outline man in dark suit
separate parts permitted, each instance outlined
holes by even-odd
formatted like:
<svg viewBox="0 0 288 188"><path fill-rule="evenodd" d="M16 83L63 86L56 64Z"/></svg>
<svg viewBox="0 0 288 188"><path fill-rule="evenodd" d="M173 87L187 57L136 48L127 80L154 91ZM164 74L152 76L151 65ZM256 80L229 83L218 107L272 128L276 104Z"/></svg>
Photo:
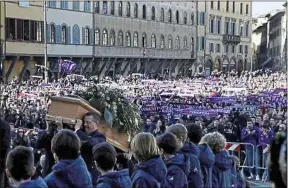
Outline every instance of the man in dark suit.
<svg viewBox="0 0 288 188"><path fill-rule="evenodd" d="M6 157L10 148L11 138L11 132L10 127L8 123L1 119L0 120L0 156L0 187L5 187L5 165Z"/></svg>
<svg viewBox="0 0 288 188"><path fill-rule="evenodd" d="M97 185L97 181L98 175L100 175L96 169L93 159L93 157L92 150L94 146L102 142L106 142L106 137L98 131L98 125L100 120L100 116L96 113L90 112L85 115L83 124L81 120L77 120L76 124L74 128L76 133L80 139L82 144L81 149L81 154L86 164L88 169L92 176L93 185Z"/></svg>

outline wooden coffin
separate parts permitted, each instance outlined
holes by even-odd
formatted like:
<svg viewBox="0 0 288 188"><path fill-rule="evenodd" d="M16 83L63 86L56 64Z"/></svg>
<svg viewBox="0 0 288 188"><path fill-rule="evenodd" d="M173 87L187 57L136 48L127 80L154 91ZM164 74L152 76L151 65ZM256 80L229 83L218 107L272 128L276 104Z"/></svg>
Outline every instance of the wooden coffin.
<svg viewBox="0 0 288 188"><path fill-rule="evenodd" d="M46 120L49 121L56 121L57 117L61 117L63 119L63 123L70 124L75 124L77 119L81 119L82 120L84 116L87 112L94 112L102 116L102 115L98 110L94 108L87 102L79 97L78 98L66 97L51 97L52 102L49 107L48 112L46 116ZM107 142L108 142L117 148L124 152L128 152L129 146L130 137L125 133L120 133L116 128L112 128L108 127L104 120L101 120L98 126L98 131L102 133L106 136Z"/></svg>

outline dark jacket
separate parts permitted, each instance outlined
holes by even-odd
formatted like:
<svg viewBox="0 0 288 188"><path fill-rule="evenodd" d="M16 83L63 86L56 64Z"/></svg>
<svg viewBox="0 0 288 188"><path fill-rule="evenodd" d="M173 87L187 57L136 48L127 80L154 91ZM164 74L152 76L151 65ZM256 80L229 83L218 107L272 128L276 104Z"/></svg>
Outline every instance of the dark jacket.
<svg viewBox="0 0 288 188"><path fill-rule="evenodd" d="M190 169L190 162L188 157L182 154L176 154L176 155L167 161L165 161L165 162L167 169L167 173L166 178L162 187L169 188L188 188L188 183L187 176L189 175Z"/></svg>
<svg viewBox="0 0 288 188"><path fill-rule="evenodd" d="M249 135L248 130L247 128L243 128L241 134L241 141L245 143L249 143L255 146L256 147L259 143L259 139L260 133L259 129L254 126L251 131L255 131L255 133L253 134L250 133Z"/></svg>
<svg viewBox="0 0 288 188"><path fill-rule="evenodd" d="M96 169L95 165L94 164L92 150L94 146L102 142L104 142L106 141L106 137L102 134L97 131L97 130L93 132L88 135L83 131L82 130L78 130L76 133L80 139L82 144L81 147L81 154L87 166L88 170L91 174L92 175L92 179L93 185L96 185L98 177L100 174Z"/></svg>
<svg viewBox="0 0 288 188"><path fill-rule="evenodd" d="M128 170L126 169L118 171L114 172L112 172L108 173L99 177L96 188L131 188L132 186L131 180L129 176Z"/></svg>
<svg viewBox="0 0 288 188"><path fill-rule="evenodd" d="M10 148L11 138L11 134L10 127L8 123L1 119L0 120L0 147L1 145L0 151L1 149L0 156L0 187L4 187L4 181L5 181L3 177L4 177L5 169L5 165L6 157Z"/></svg>
<svg viewBox="0 0 288 188"><path fill-rule="evenodd" d="M147 161L139 163L140 164L135 165L135 169L133 173L131 178L132 182L132 187L135 188L160 188L165 178L167 173L167 169L164 162L163 161L160 157L161 156L155 156L155 157Z"/></svg>
<svg viewBox="0 0 288 188"><path fill-rule="evenodd" d="M198 147L200 151L200 160L201 170L203 175L203 179L204 187L207 188L212 188L212 168L214 164L215 160L215 156L211 149L210 148L207 144L202 144L198 146Z"/></svg>
<svg viewBox="0 0 288 188"><path fill-rule="evenodd" d="M200 151L198 147L194 144L191 142L186 142L180 152L181 153L189 157L190 161L190 172L187 178L188 180L189 187L198 188L203 187L203 179L200 164L199 157L200 159Z"/></svg>
<svg viewBox="0 0 288 188"><path fill-rule="evenodd" d="M232 186L232 181L231 183L232 177L231 178L232 174L231 168L232 169L233 160L232 158L226 150L222 150L220 153L215 155L215 162L213 168L212 188L227 188Z"/></svg>
<svg viewBox="0 0 288 188"><path fill-rule="evenodd" d="M81 156L74 160L61 160L53 166L53 169L51 173L45 178L45 182L46 182L49 188L72 188L70 187L79 188L91 188L93 187L90 173L88 171L84 161Z"/></svg>
<svg viewBox="0 0 288 188"><path fill-rule="evenodd" d="M40 177L38 179L24 182L21 184L20 184L18 188L48 188L48 187L44 180Z"/></svg>

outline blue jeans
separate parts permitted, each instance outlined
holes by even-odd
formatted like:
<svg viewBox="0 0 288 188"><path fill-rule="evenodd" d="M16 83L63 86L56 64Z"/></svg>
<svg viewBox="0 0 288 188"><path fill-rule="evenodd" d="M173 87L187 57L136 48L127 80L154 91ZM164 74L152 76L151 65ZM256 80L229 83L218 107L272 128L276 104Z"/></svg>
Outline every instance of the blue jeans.
<svg viewBox="0 0 288 188"><path fill-rule="evenodd" d="M252 146L248 145L245 147L246 157L246 159L245 166L249 166L245 168L252 167L250 168L249 169L249 173L252 174L253 174L253 168L254 170L253 164L255 156L253 155L254 149Z"/></svg>
<svg viewBox="0 0 288 188"><path fill-rule="evenodd" d="M268 153L264 153L263 156L263 164L264 162L263 167L266 168L264 171L262 178L263 179L268 179L269 177L267 166L268 161L267 161L269 153L268 155Z"/></svg>

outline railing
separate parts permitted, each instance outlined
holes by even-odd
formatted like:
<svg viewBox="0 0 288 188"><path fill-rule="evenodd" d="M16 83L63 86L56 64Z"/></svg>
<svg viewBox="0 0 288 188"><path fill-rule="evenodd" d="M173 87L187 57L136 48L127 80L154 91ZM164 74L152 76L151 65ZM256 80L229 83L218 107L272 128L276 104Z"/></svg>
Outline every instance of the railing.
<svg viewBox="0 0 288 188"><path fill-rule="evenodd" d="M236 45L240 43L241 41L241 37L238 35L230 35L226 34L224 35L223 36L223 44L227 45L229 44Z"/></svg>

